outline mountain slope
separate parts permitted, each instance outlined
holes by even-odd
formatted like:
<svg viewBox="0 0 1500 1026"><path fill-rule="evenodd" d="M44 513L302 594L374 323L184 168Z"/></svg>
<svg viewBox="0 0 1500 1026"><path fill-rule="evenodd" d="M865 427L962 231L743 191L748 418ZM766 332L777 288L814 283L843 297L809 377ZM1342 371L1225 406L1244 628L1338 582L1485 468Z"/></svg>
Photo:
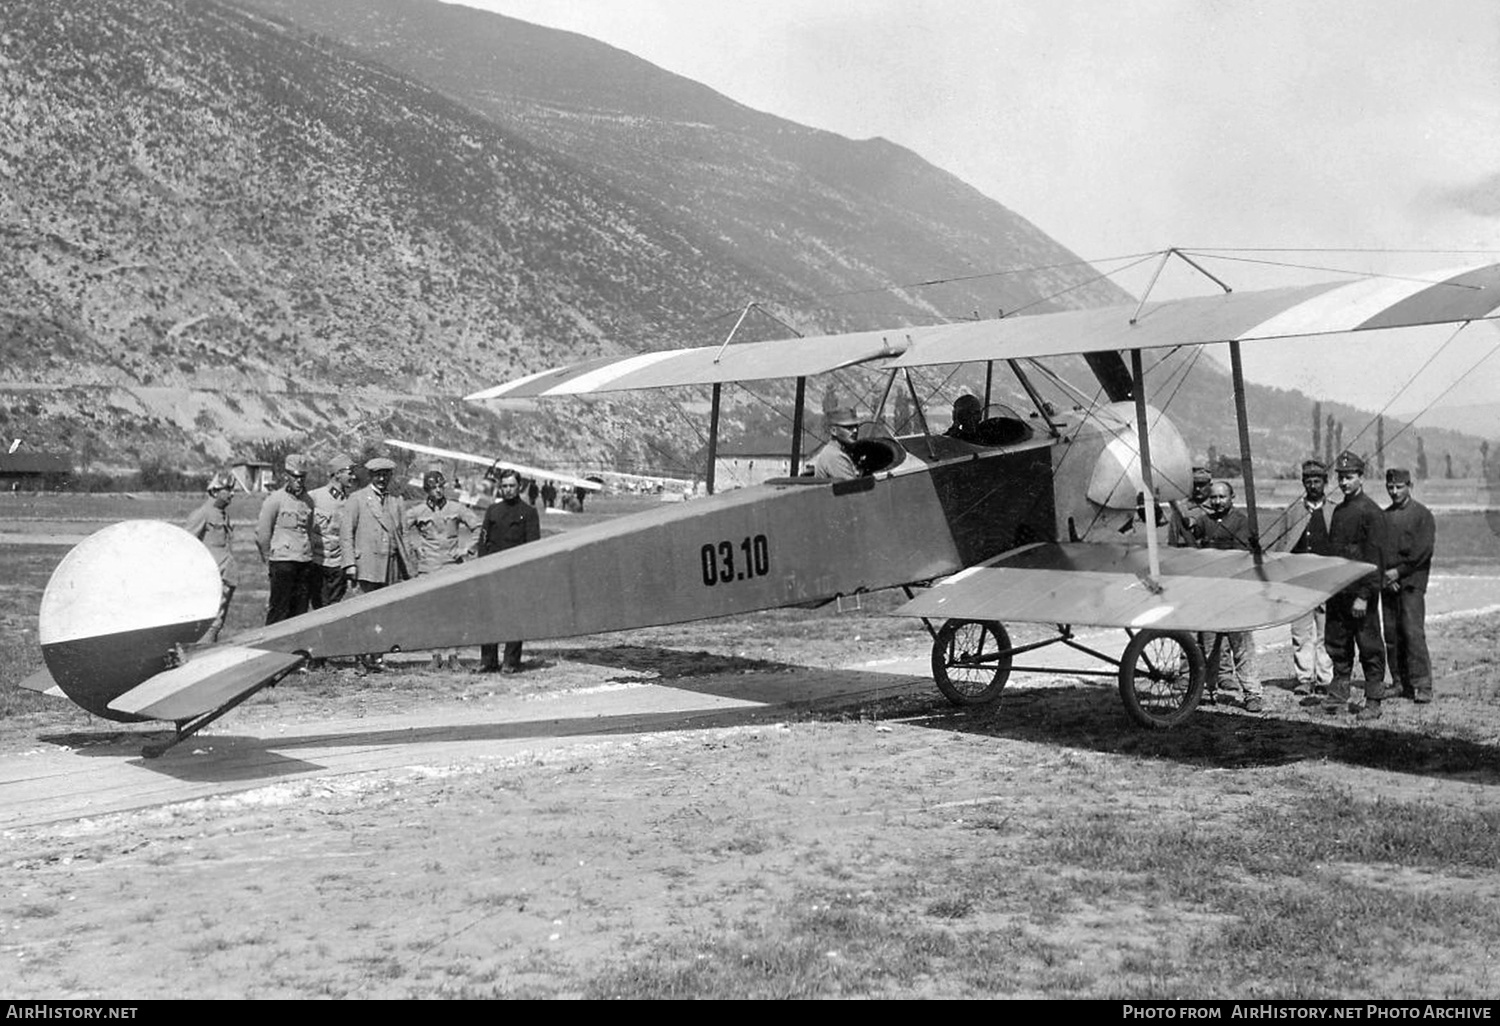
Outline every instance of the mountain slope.
<svg viewBox="0 0 1500 1026"><path fill-rule="evenodd" d="M1070 266L921 290L867 292L800 309L802 327L863 327L917 314L948 317L1042 302L1040 310L1125 301L1122 292L1107 283L1084 284L1095 273L1025 219L909 151L882 139L855 141L751 109L700 85L596 40L437 0L243 0L361 50L446 93L542 147L564 155L641 204L703 236L720 240L732 256L762 273L777 291L753 298L784 300L1024 267Z"/></svg>

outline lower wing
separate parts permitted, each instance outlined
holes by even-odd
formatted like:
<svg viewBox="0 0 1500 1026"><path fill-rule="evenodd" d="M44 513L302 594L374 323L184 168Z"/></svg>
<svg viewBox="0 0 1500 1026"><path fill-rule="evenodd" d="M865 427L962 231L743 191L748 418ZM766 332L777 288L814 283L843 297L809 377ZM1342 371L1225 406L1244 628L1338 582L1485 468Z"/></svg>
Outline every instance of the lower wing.
<svg viewBox="0 0 1500 1026"><path fill-rule="evenodd" d="M1268 554L1258 559L1248 552L1205 549L1160 549L1161 577L1149 578L1146 547L1119 544L1047 543L1027 547L953 575L896 610L896 615L920 617L1223 632L1252 630L1292 622L1375 569L1368 564L1312 555Z"/></svg>

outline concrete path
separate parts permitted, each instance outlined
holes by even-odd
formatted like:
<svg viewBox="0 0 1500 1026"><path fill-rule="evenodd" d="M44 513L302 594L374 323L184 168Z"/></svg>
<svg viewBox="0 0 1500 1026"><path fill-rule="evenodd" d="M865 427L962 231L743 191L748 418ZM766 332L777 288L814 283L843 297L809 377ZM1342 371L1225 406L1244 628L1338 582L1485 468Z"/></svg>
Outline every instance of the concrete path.
<svg viewBox="0 0 1500 1026"><path fill-rule="evenodd" d="M793 708L833 707L932 687L929 680L899 673L812 669L773 675L733 674L660 684L620 686L539 697L491 699L481 703L451 704L405 714L260 728L267 736L247 736L231 715L155 760L140 757L142 740L164 736L146 726L100 730L96 739L80 745L81 734L50 741L44 736L35 749L0 759L0 831L228 794L304 778L454 763L461 760L508 759L569 745L597 743L607 738L773 721Z"/></svg>

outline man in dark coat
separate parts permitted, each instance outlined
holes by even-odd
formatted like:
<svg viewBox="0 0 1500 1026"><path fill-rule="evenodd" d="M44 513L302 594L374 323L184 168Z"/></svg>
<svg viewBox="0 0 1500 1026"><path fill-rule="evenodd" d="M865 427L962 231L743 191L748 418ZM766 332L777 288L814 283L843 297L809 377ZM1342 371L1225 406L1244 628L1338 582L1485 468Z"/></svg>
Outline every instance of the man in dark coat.
<svg viewBox="0 0 1500 1026"><path fill-rule="evenodd" d="M1200 635L1200 644L1207 658L1217 649L1220 654L1218 665L1210 668L1210 679L1213 685L1214 701L1225 702L1236 694L1247 712L1258 713L1264 710L1263 688L1256 670L1254 632L1245 631L1219 634L1205 633ZM1196 548L1250 551L1249 516L1234 506L1234 489L1227 480L1211 481L1201 515L1194 518L1188 526Z"/></svg>
<svg viewBox="0 0 1500 1026"><path fill-rule="evenodd" d="M1411 497L1411 473L1405 469L1394 468L1387 471L1386 488L1392 502L1385 510L1386 545L1381 597L1387 663L1392 679L1392 688L1385 698L1404 697L1423 704L1432 700L1432 681L1425 631L1425 594L1435 542L1435 521L1429 509Z"/></svg>
<svg viewBox="0 0 1500 1026"><path fill-rule="evenodd" d="M1323 705L1325 712L1336 713L1350 702L1354 654L1357 647L1364 680L1365 702L1358 715L1362 721L1380 717L1385 669L1385 650L1375 609L1384 573L1385 530L1386 518L1383 510L1363 490L1364 459L1346 450L1336 459L1334 471L1344 498L1333 511L1329 530L1331 555L1372 564L1376 569L1332 597L1327 604L1326 645L1334 671Z"/></svg>
<svg viewBox="0 0 1500 1026"><path fill-rule="evenodd" d="M521 484L519 474L510 468L500 471L497 484L498 498L486 509L479 539L478 553L481 558L540 538L539 516L535 508L520 499ZM480 664L474 672L479 673L491 672L514 673L520 670L522 657L522 641L506 641L503 664L499 658L499 643L482 644Z"/></svg>

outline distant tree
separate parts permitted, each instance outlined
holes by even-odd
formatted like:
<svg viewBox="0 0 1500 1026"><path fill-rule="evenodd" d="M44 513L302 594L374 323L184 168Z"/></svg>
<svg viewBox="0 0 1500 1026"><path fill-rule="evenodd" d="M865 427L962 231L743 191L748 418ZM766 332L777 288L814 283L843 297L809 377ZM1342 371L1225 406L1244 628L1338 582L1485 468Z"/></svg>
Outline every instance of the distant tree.
<svg viewBox="0 0 1500 1026"><path fill-rule="evenodd" d="M1321 442L1321 431L1322 423L1321 402L1314 402L1312 410L1312 439L1311 452L1315 456L1319 453L1322 447Z"/></svg>
<svg viewBox="0 0 1500 1026"><path fill-rule="evenodd" d="M285 438L263 439L253 442L249 447L249 458L256 461L271 464L276 474L280 474L284 468L285 458L290 453L305 452L307 440L298 435Z"/></svg>
<svg viewBox="0 0 1500 1026"><path fill-rule="evenodd" d="M911 414L909 397L905 391L897 391L894 406L894 419L893 430L897 435L908 432Z"/></svg>
<svg viewBox="0 0 1500 1026"><path fill-rule="evenodd" d="M1326 418L1324 438L1325 464L1331 466L1335 455L1335 417L1330 413Z"/></svg>
<svg viewBox="0 0 1500 1026"><path fill-rule="evenodd" d="M137 473L137 479L142 490L157 492L172 492L192 490L196 488L198 481L190 478L179 469L171 465L161 456L151 456L143 461Z"/></svg>
<svg viewBox="0 0 1500 1026"><path fill-rule="evenodd" d="M1454 477L1452 457L1450 453L1444 453L1445 469L1444 475L1446 479L1453 479Z"/></svg>
<svg viewBox="0 0 1500 1026"><path fill-rule="evenodd" d="M1242 476L1243 466L1240 457L1225 455L1219 455L1209 461L1207 468L1214 478L1236 478Z"/></svg>
<svg viewBox="0 0 1500 1026"><path fill-rule="evenodd" d="M1479 449L1481 458L1480 464L1481 470L1481 478L1486 481L1492 479L1490 462L1489 458L1490 448L1489 440L1485 440L1480 443Z"/></svg>
<svg viewBox="0 0 1500 1026"><path fill-rule="evenodd" d="M1375 456L1377 472L1383 472L1385 465L1384 451L1385 445L1385 429L1383 416L1376 416L1376 449Z"/></svg>
<svg viewBox="0 0 1500 1026"><path fill-rule="evenodd" d="M1423 440L1419 435L1416 442L1417 446L1416 465L1415 474L1418 481L1425 481L1428 477L1428 463Z"/></svg>
<svg viewBox="0 0 1500 1026"><path fill-rule="evenodd" d="M1207 450L1207 467L1212 473L1212 469L1217 463L1219 458L1216 446L1210 443Z"/></svg>

